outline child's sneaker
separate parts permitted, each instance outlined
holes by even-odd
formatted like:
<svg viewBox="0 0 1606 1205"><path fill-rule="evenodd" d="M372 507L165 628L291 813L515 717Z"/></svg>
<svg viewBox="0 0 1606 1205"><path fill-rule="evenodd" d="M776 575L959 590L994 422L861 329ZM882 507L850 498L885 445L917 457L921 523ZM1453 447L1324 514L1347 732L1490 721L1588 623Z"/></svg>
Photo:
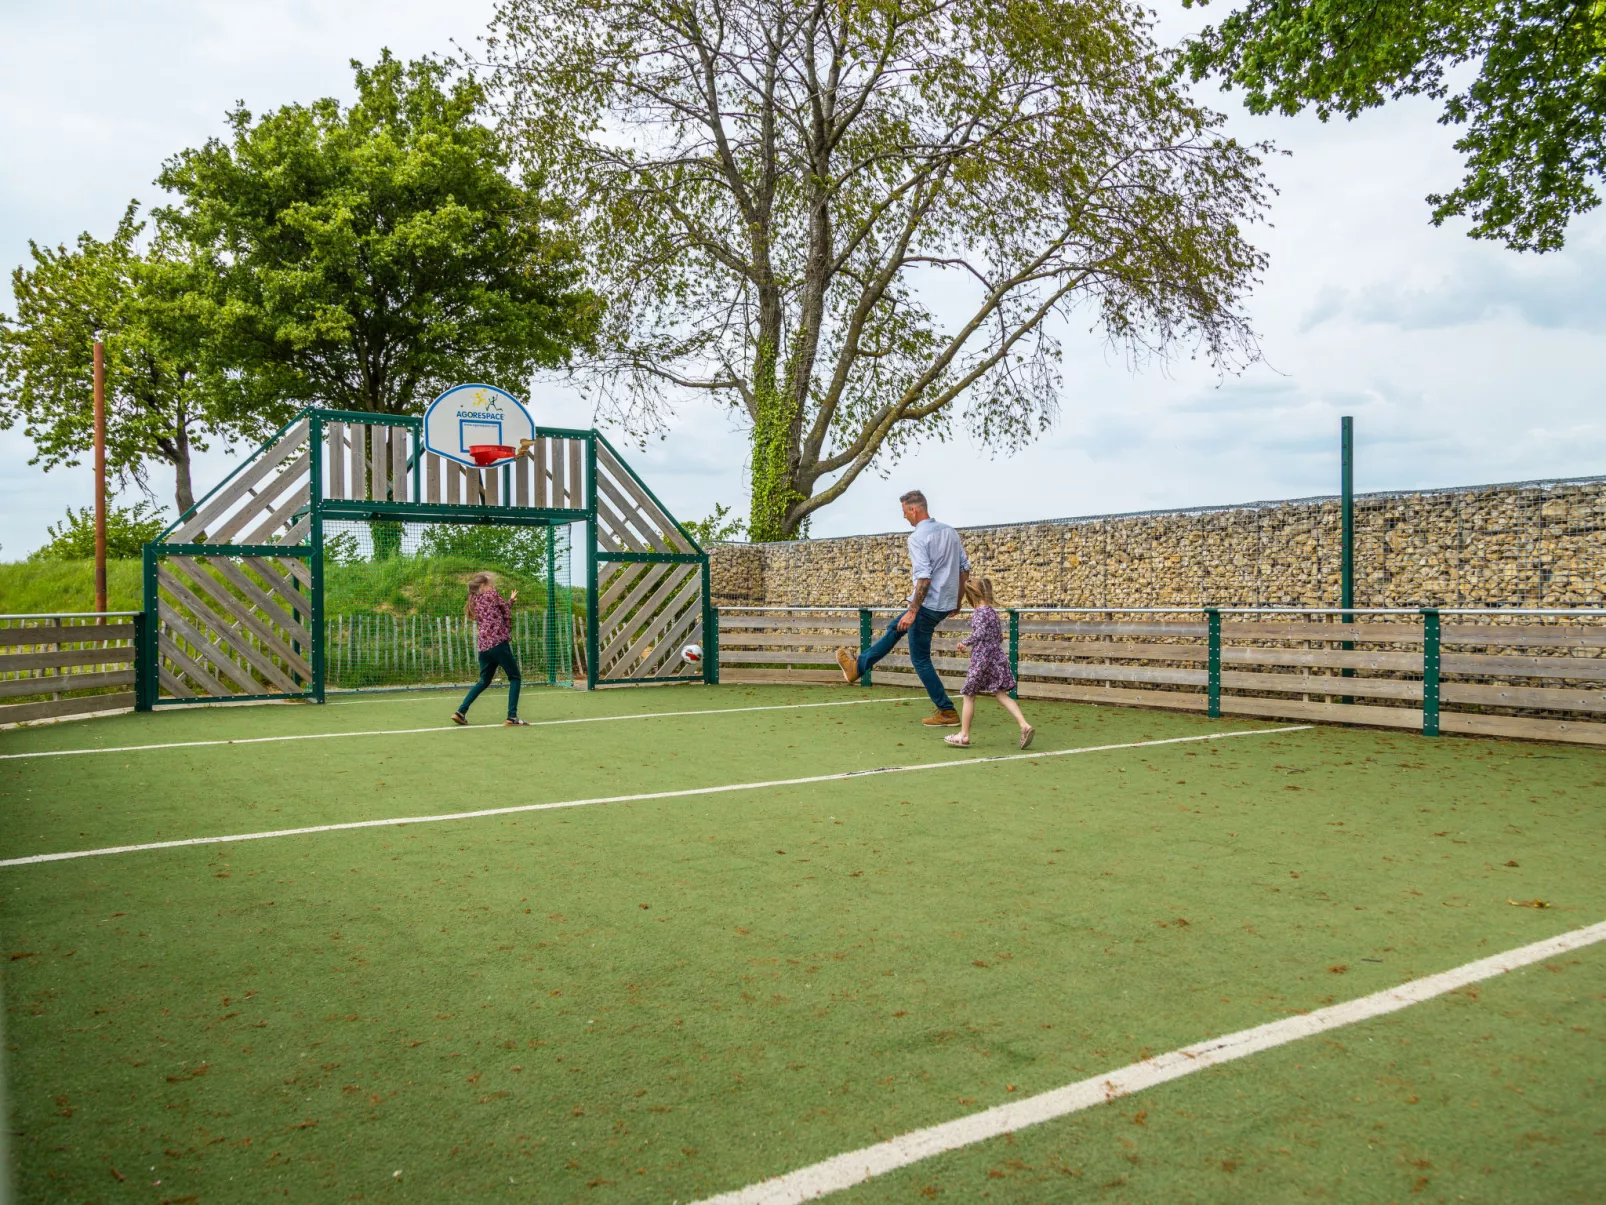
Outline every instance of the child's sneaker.
<svg viewBox="0 0 1606 1205"><path fill-rule="evenodd" d="M529 726L529 722L521 718L513 717L504 721L504 726Z"/></svg>

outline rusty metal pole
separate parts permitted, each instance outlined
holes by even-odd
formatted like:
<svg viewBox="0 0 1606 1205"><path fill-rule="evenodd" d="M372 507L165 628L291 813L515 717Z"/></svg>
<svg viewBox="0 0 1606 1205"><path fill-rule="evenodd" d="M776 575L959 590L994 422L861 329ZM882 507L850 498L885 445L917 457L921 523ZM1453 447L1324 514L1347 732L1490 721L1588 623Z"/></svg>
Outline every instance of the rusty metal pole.
<svg viewBox="0 0 1606 1205"><path fill-rule="evenodd" d="M97 612L106 612L108 608L107 561L106 434L104 344L97 339L93 346L94 451L95 467L95 608Z"/></svg>

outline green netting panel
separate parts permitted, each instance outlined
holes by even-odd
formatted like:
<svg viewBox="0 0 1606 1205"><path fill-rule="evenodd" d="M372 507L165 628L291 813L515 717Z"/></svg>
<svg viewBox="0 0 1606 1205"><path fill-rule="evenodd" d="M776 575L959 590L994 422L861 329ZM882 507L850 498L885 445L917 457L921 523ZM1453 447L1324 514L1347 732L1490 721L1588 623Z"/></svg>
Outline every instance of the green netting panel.
<svg viewBox="0 0 1606 1205"><path fill-rule="evenodd" d="M548 683L568 686L574 684L576 616L584 615L584 587L572 585L569 527L520 527L467 524L326 520L324 524L324 653L326 690L468 683L478 674L475 625L463 617L467 578L477 571L493 572L504 598L516 591L511 641L527 687Z"/></svg>

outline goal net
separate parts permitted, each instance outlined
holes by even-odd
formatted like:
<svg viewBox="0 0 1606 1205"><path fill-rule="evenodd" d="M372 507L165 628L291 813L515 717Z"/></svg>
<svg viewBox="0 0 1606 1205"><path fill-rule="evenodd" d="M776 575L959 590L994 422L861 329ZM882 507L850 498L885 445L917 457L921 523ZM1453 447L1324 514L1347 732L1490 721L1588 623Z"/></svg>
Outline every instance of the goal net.
<svg viewBox="0 0 1606 1205"><path fill-rule="evenodd" d="M572 584L570 528L378 521L324 521L324 637L326 689L334 691L467 684L479 674L476 624L464 617L467 579L475 572L495 573L502 596L518 595L513 609L511 641L527 687L544 684L572 686L576 674L575 635L584 613L584 586Z"/></svg>

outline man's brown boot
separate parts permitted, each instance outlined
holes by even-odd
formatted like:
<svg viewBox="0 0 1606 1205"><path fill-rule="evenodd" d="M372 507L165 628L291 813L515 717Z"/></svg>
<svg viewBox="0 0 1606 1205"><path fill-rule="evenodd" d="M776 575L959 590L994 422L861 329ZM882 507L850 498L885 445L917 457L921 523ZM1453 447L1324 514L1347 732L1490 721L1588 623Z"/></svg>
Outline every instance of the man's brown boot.
<svg viewBox="0 0 1606 1205"><path fill-rule="evenodd" d="M952 709L938 710L923 720L923 725L936 727L943 726L960 726L960 718L957 711Z"/></svg>
<svg viewBox="0 0 1606 1205"><path fill-rule="evenodd" d="M856 657L845 648L839 648L836 652L836 658L844 676L845 681L850 685L856 683L860 676Z"/></svg>

